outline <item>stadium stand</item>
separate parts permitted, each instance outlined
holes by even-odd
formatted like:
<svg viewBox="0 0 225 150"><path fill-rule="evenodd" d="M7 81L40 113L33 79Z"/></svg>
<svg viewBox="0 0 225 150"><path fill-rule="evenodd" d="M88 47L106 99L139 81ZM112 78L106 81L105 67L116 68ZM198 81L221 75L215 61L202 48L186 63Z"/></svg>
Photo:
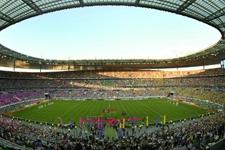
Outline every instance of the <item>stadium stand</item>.
<svg viewBox="0 0 225 150"><path fill-rule="evenodd" d="M24 122L20 122L6 118L2 117L0 119L0 133L1 137L8 140L20 145L25 145L37 149L100 149L166 149L205 149L209 148L208 143L213 143L219 141L224 135L224 125L225 121L223 112L216 115L204 118L198 121L194 121L187 123L174 127L170 126L161 128L155 132L148 134L144 133L137 136L135 136L129 133L124 134L124 136L112 141L108 139L97 139L96 140L94 130L92 135L85 135L76 137L69 131L55 131L54 127L50 128L47 126L41 128L37 125L29 125Z"/></svg>
<svg viewBox="0 0 225 150"><path fill-rule="evenodd" d="M1 86L0 88L3 92L0 97L11 97L12 100L12 93L6 94L10 90L15 91L19 90L23 90L38 89L43 91L42 94L47 91L52 90L56 91L59 89L64 89L64 91L68 91L71 89L72 93L70 92L64 92L66 93L70 93L70 95L77 95L81 93L97 93L101 96L100 92L105 93L106 97L116 93L128 93L127 95L130 95L136 92L140 95L146 95L147 92L149 95L166 95L170 91L174 91L178 94L187 96L188 95L201 95L201 97L197 96L197 97L205 99L210 97L214 97L214 100L223 99L223 94L225 87L225 78L222 69L211 69L213 70L201 71L182 71L173 71L173 73L170 71L139 71L141 72L136 71L131 77L133 71L119 72L73 72L47 73L25 73L3 72L1 73L0 82ZM166 91L164 94L159 91ZM105 74L101 75L101 79L98 74ZM158 88L159 93L155 92ZM17 94L14 94L14 97L17 97ZM92 96L89 94L90 98L95 96ZM127 94L119 94L121 95L125 95ZM119 74L121 76L119 79ZM76 88L76 90L72 89Z"/></svg>
<svg viewBox="0 0 225 150"><path fill-rule="evenodd" d="M204 66L216 64L220 64L225 58L225 42L224 38L225 34L224 1L220 0L209 1L193 0L166 0L162 1L152 0L121 1L113 0L97 1L81 0L67 0L63 1L49 0L4 0L0 2L0 31L11 25L29 18L51 12L70 8L101 5L122 5L158 9L182 15L198 20L218 29L222 36L220 40L214 45L201 52L183 57L171 59L150 60L146 59L128 60L52 60L33 57L19 53L0 44L0 66L14 68L24 68L33 69L69 70L64 72L40 73L29 73L0 71L0 112L10 109L14 110L18 106L31 103L37 99L44 99L47 93L54 98L60 97L71 98L110 98L147 96L169 96L172 92L173 98L180 98L188 100L200 99L202 101L207 101L220 104L224 109L225 99L225 78L224 69L217 69L190 71L171 71L147 70L148 69L173 68L185 67ZM175 149L184 150L188 149L192 150L197 149L223 149L225 146L224 132L225 118L224 110L220 110L220 112L210 115L203 116L196 119L179 121L179 122L157 127L150 129L146 127L135 128L135 133L128 129L122 130L118 130L118 136L116 139L100 138L96 135L96 128L89 135L77 126L69 129L64 126L53 125L46 123L41 124L27 120L17 118L13 118L1 113L0 118L0 144L3 148L18 149L130 149Z"/></svg>
<svg viewBox="0 0 225 150"><path fill-rule="evenodd" d="M1 83L0 106L12 104L20 102L25 102L31 99L44 98L44 93L48 93L55 98L99 98L109 98L147 96L166 96L172 91L178 96L207 100L225 105L225 79L222 69L214 69L204 71L154 71L119 71L101 72L97 71L46 73L25 73L1 72L0 83ZM112 140L106 139L96 139L94 135L73 137L70 132L55 131L47 126L41 126L35 124L31 125L27 122L15 120L1 116L0 121L0 137L19 145L34 148L43 148L48 149L60 147L62 149L72 149L76 148L91 149L122 149L126 147L137 149L151 148L155 149L188 148L206 148L216 142L223 138L224 132L224 116L222 112L219 114L211 116L179 126L173 126L163 127L150 134L143 133L135 137L129 134L125 134L120 140L116 139ZM79 129L73 129L80 131Z"/></svg>

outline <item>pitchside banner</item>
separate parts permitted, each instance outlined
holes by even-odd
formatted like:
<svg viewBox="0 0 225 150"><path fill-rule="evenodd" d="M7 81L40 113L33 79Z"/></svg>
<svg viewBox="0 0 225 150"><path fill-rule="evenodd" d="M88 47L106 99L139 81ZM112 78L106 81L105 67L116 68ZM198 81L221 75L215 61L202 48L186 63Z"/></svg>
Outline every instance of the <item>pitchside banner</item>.
<svg viewBox="0 0 225 150"><path fill-rule="evenodd" d="M135 122L142 121L145 119L143 118L123 118L119 119L115 118L110 118L98 117L94 117L92 118L80 118L80 125L82 128L84 124L95 124L99 125L99 123L106 123L110 125L111 126L115 125L119 123L123 123L123 128L125 128L125 122L133 123Z"/></svg>

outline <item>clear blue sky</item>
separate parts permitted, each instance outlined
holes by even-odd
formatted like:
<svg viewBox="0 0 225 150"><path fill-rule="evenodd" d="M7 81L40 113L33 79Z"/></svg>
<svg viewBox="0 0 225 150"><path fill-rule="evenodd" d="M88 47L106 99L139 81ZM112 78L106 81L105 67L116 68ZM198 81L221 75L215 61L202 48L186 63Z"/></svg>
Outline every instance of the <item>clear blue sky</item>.
<svg viewBox="0 0 225 150"><path fill-rule="evenodd" d="M204 49L216 43L221 37L220 33L215 29L207 25L189 18L169 13L156 10L130 7L117 7L108 6L104 7L92 7L71 9L47 14L29 19L12 26L0 32L0 43L12 49L31 56L54 59L125 59L134 58L132 59L145 58L157 59L162 58L170 58L187 55Z"/></svg>

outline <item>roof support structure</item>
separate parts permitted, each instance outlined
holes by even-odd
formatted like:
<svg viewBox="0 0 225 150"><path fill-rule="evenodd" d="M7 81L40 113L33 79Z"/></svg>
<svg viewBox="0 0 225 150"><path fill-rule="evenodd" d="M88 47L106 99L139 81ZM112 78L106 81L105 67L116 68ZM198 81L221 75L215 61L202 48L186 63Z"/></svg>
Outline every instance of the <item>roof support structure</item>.
<svg viewBox="0 0 225 150"><path fill-rule="evenodd" d="M80 6L84 6L84 1L83 0L79 0Z"/></svg>
<svg viewBox="0 0 225 150"><path fill-rule="evenodd" d="M137 6L140 2L140 0L136 0L135 3Z"/></svg>
<svg viewBox="0 0 225 150"><path fill-rule="evenodd" d="M224 27L225 29L225 22L224 22L220 24L219 23L218 27L223 28Z"/></svg>
<svg viewBox="0 0 225 150"><path fill-rule="evenodd" d="M186 0L177 10L177 12L182 12L183 11L195 2L197 0Z"/></svg>
<svg viewBox="0 0 225 150"><path fill-rule="evenodd" d="M225 15L225 7L221 9L216 11L217 12L215 12L204 18L204 20L210 21L220 17L221 16Z"/></svg>
<svg viewBox="0 0 225 150"><path fill-rule="evenodd" d="M15 21L14 20L14 19L9 16L5 14L0 11L0 19L4 20L5 21L10 23Z"/></svg>
<svg viewBox="0 0 225 150"><path fill-rule="evenodd" d="M28 6L34 10L39 14L42 14L42 10L31 0L21 0L28 5Z"/></svg>

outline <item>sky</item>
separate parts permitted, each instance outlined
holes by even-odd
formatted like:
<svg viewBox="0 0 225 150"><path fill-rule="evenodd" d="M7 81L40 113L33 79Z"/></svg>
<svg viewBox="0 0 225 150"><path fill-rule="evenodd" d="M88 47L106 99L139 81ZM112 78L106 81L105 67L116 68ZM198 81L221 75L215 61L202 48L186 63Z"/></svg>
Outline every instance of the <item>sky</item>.
<svg viewBox="0 0 225 150"><path fill-rule="evenodd" d="M198 21L182 16L166 12L151 9L119 6L105 6L100 7L96 6L96 7L79 8L60 11L43 15L26 20L11 26L0 32L0 43L16 51L32 56L47 59L64 59L68 60L73 59L163 59L179 57L188 55L205 49L215 44L222 37L216 29Z"/></svg>

